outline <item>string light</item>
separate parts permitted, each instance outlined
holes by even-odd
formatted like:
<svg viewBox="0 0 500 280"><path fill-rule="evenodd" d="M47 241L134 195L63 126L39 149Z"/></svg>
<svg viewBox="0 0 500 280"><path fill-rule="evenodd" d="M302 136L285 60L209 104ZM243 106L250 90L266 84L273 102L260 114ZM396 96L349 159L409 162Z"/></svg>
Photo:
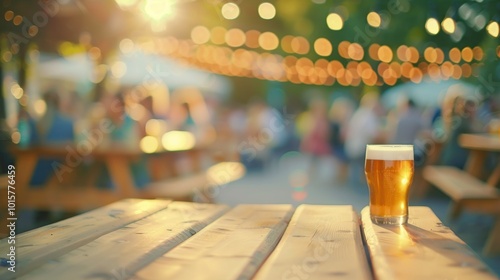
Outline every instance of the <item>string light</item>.
<svg viewBox="0 0 500 280"><path fill-rule="evenodd" d="M440 29L439 23L437 19L432 17L428 18L425 24L425 28L428 33L432 35L435 35L439 33Z"/></svg>
<svg viewBox="0 0 500 280"><path fill-rule="evenodd" d="M326 19L327 25L331 30L341 30L343 27L343 20L341 16L339 14L335 13L330 13L327 17Z"/></svg>
<svg viewBox="0 0 500 280"><path fill-rule="evenodd" d="M276 13L276 9L273 4L266 2L259 4L258 10L259 16L263 19L269 20L275 17Z"/></svg>
<svg viewBox="0 0 500 280"><path fill-rule="evenodd" d="M321 57L315 61L308 58L291 55L284 57L276 54L260 53L242 48L233 49L221 46L201 44L197 44L191 40L179 40L174 37L166 37L157 43L141 44L140 48L146 46L150 49L156 49L175 58L181 59L214 73L232 76L249 77L266 80L288 82L296 84L329 85L336 83L343 86L355 86L362 83L366 85L394 85L400 80L420 83L426 74L433 80L466 78L478 74L479 63L468 64L468 61L476 60L480 61L483 57L483 50L478 46L473 48L467 47L461 50L454 48L448 54L450 61L444 61L445 53L439 48L429 47L423 50L422 56L414 46L401 45L393 52L389 46L372 44L368 48L368 54L373 61L380 61L376 69L372 69L369 63L363 60L365 50L360 44L341 41L337 47L340 56L349 61L345 65L337 60L328 60ZM280 39L273 33L269 32L261 33L255 30L244 32L235 31L246 36L245 44L248 48L249 34L257 35L257 41L261 41L265 48L268 41L272 41L273 51L281 43L281 47L289 53L307 54L309 50L309 43L305 37L287 35ZM329 49L328 45L334 48L326 38L318 38L313 44L315 53L326 56L328 52L321 48ZM183 49L194 49L194 51L183 51ZM396 56L401 62L393 61ZM457 64L462 60L466 62L461 65ZM267 41L267 35L274 38ZM421 56L426 61L420 61Z"/></svg>
<svg viewBox="0 0 500 280"><path fill-rule="evenodd" d="M376 28L380 27L381 23L381 17L377 12L371 11L367 16L367 23L371 26Z"/></svg>
<svg viewBox="0 0 500 280"><path fill-rule="evenodd" d="M450 17L448 17L444 19L441 24L444 31L449 34L453 34L454 33L456 28L456 24L454 20Z"/></svg>
<svg viewBox="0 0 500 280"><path fill-rule="evenodd" d="M498 22L494 21L492 21L487 25L486 29L489 35L490 35L495 38L499 36L500 30Z"/></svg>

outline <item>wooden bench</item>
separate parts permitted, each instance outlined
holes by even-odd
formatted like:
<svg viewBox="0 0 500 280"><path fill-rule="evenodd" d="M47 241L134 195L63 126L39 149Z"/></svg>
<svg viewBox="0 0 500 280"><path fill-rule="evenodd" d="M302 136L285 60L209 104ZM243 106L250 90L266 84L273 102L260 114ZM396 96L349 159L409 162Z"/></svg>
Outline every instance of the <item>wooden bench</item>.
<svg viewBox="0 0 500 280"><path fill-rule="evenodd" d="M491 232L484 248L484 254L500 253L500 191L493 185L494 181L490 176L489 182L484 182L464 171L454 167L444 166L425 166L423 173L424 179L442 191L452 199L449 214L451 220L457 219L461 212L465 209L479 213L493 215L496 217L496 221ZM495 171L492 176L496 176Z"/></svg>
<svg viewBox="0 0 500 280"><path fill-rule="evenodd" d="M224 205L154 200L126 199L63 221L21 234L16 237L16 273L9 271L9 264L0 266L0 279L221 279L320 279L494 279L498 279L467 245L442 224L428 207L410 207L410 224L400 227L384 227L371 224L367 210L362 212L363 234L359 217L350 205L302 205L296 208L291 205L239 205L231 209ZM8 252L10 246L4 238L0 243L0 252ZM372 256L366 257L364 243Z"/></svg>
<svg viewBox="0 0 500 280"><path fill-rule="evenodd" d="M240 162L220 162L211 166L207 170L183 177L165 180L149 184L143 191L142 189L140 196L144 198L165 198L183 201L198 201L211 203L215 202L215 197L217 193L217 188L236 180L240 179L246 172L245 168Z"/></svg>
<svg viewBox="0 0 500 280"><path fill-rule="evenodd" d="M220 187L239 179L244 175L246 171L243 165L237 162L221 162L211 166L205 170L194 173L160 181L151 183L142 189L137 189L132 193L124 193L114 189L102 189L91 186L84 186L62 185L57 183L48 185L41 188L29 188L17 197L17 207L21 209L26 207L42 210L63 210L71 212L85 211L106 205L121 199L134 197L147 199L160 198L182 201L193 201L210 203L214 203Z"/></svg>

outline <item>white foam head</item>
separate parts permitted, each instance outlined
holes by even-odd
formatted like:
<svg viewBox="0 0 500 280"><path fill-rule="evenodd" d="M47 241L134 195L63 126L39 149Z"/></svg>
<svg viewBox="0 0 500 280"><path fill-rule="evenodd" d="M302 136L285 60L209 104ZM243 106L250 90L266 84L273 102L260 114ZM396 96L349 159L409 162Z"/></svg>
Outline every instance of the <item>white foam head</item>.
<svg viewBox="0 0 500 280"><path fill-rule="evenodd" d="M381 160L413 160L414 158L413 145L367 145L366 150L366 159Z"/></svg>

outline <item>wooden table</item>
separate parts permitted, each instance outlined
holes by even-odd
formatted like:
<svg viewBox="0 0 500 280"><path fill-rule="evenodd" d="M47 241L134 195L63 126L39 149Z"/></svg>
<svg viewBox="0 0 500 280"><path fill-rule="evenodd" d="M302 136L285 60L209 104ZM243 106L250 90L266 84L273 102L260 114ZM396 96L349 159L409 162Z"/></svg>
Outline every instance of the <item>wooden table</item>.
<svg viewBox="0 0 500 280"><path fill-rule="evenodd" d="M178 182L179 188L173 192L171 198L169 191L161 188L156 183L150 188L142 190L136 187L130 169L130 163L143 157L154 160L154 165L160 173L167 174L166 170L170 168L175 156L185 154L198 158L205 147L182 151L169 151L163 150L147 154L138 149L133 149L116 145L111 145L104 147L96 147L90 151L78 150L73 143L61 143L56 145L32 147L23 149L14 147L11 150L16 159L16 189L19 208L54 209L62 209L70 211L76 211L90 209L108 204L123 198L138 197L158 197L157 194L174 199L186 199L188 184L207 184L205 171L200 170L195 174ZM87 183L82 186L76 187L71 183L64 185L62 184L65 179L75 173L83 165L82 161L89 158L94 161L103 163L108 170L115 187L110 189L97 188L95 180L91 180L92 175L86 176ZM38 161L45 158L60 160L55 164L60 177L54 176L47 185L37 188L30 187L29 183ZM153 176L154 181L166 178L160 178Z"/></svg>
<svg viewBox="0 0 500 280"><path fill-rule="evenodd" d="M466 171L472 175L478 178L482 178L485 174L485 162L488 154L494 152L500 152L500 137L495 134L463 134L459 136L459 144L463 147L469 150L469 154L467 160L466 167ZM494 178L490 177L491 180L496 179L498 183L500 176L500 169L495 172L499 172Z"/></svg>
<svg viewBox="0 0 500 280"><path fill-rule="evenodd" d="M153 200L127 199L54 224L33 230L16 236L16 260L15 273L8 270L9 264L4 261L0 273L0 279L135 279L370 279L499 279L477 257L472 250L449 229L442 224L428 207L410 207L409 224L404 226L377 226L370 221L368 208L363 209L360 220L352 206L314 205L302 205L296 208L290 205L241 205L231 208L224 205ZM10 249L6 238L0 242L0 253L4 258ZM369 253L369 258L365 253L365 248Z"/></svg>
<svg viewBox="0 0 500 280"><path fill-rule="evenodd" d="M485 181L486 170L485 165L488 154L495 152L500 152L500 140L499 136L491 134L462 134L459 138L459 142L461 146L469 150L465 171L451 166L427 166L424 168L423 175L425 179L449 196L452 200L450 207L449 216L451 220L457 219L464 209L475 212L494 216L495 221L483 250L484 255L500 254L500 190L496 187L500 179L500 164L499 162Z"/></svg>

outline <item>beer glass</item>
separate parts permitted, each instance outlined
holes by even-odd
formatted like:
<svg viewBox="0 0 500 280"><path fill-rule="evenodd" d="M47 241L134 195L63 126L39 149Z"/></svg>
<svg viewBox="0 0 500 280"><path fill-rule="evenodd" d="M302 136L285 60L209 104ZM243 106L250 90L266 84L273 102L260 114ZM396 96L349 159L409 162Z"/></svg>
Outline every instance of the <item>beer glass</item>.
<svg viewBox="0 0 500 280"><path fill-rule="evenodd" d="M413 179L414 173L414 158L413 145L367 145L366 149L365 166L365 173L370 195L370 213L371 219L374 223L379 224L400 225L406 223L408 218L408 205L409 189Z"/></svg>

